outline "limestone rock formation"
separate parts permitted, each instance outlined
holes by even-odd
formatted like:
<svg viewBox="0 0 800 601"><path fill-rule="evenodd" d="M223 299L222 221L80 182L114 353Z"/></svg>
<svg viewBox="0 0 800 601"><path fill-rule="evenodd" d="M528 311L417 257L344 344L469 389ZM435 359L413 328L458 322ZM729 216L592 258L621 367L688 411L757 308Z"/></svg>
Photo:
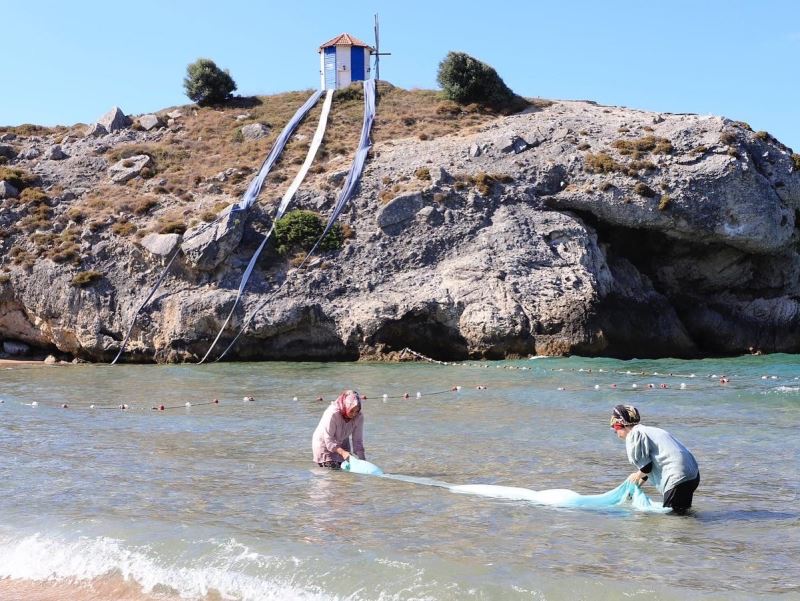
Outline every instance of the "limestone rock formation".
<svg viewBox="0 0 800 601"><path fill-rule="evenodd" d="M341 250L324 253L309 268L295 269L302 257L282 257L268 245L222 343L223 349L254 310L261 307L229 357L243 359L350 359L394 356L406 346L439 359L573 353L625 357L691 356L742 353L752 346L764 351L800 352L800 158L772 137L726 118L646 112L585 102L562 102L500 119L468 133L425 140L406 138L376 144L356 196L339 220L350 230ZM161 291L136 322L126 359L137 361L190 361L202 356L231 308L242 273L270 223L258 207L249 213L225 211L214 223L193 226L183 234L149 234L137 243L86 227L77 242L88 256L82 269L96 269L104 277L86 288L73 286L74 268L47 258L24 263L30 237L1 237L3 277L0 281L0 341L20 341L41 352L65 353L91 360L111 359L133 314L159 275L165 258L180 243L182 252ZM69 141L69 162L15 160L62 189L43 210L63 215L92 188L134 177L147 163L148 156L126 158L106 171L105 147L94 138ZM190 219L223 201L237 200L223 192L245 185L247 172L223 165L218 176L202 179L170 209ZM344 164L298 194L296 207L325 212L330 209ZM102 144L142 143L177 132L110 129ZM0 212L0 229L22 220L24 208L11 201ZM30 138L13 144L45 152L56 140ZM13 242L19 249L15 263L8 251ZM154 178L148 192L168 183Z"/></svg>
<svg viewBox="0 0 800 601"><path fill-rule="evenodd" d="M144 168L149 166L153 163L151 157L147 155L136 155L125 159L122 159L110 167L108 171L111 181L117 184L122 184L139 175Z"/></svg>
<svg viewBox="0 0 800 601"><path fill-rule="evenodd" d="M253 124L246 125L241 128L242 135L245 139L252 140L256 140L264 137L268 135L270 131L270 128L264 124L260 123L255 123Z"/></svg>
<svg viewBox="0 0 800 601"><path fill-rule="evenodd" d="M132 123L131 119L126 116L120 108L115 106L111 109L96 122L101 125L109 132L114 132L129 127Z"/></svg>

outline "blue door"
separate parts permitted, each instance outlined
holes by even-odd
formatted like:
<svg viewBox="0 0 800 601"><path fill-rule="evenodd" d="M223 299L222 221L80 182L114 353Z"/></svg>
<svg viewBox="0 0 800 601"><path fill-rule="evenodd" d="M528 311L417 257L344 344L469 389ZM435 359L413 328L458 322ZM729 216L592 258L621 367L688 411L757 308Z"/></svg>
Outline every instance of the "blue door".
<svg viewBox="0 0 800 601"><path fill-rule="evenodd" d="M351 81L362 81L366 79L365 74L365 64L364 60L365 50L363 47L351 47Z"/></svg>
<svg viewBox="0 0 800 601"><path fill-rule="evenodd" d="M324 58L325 89L336 89L336 46L324 48L325 55Z"/></svg>

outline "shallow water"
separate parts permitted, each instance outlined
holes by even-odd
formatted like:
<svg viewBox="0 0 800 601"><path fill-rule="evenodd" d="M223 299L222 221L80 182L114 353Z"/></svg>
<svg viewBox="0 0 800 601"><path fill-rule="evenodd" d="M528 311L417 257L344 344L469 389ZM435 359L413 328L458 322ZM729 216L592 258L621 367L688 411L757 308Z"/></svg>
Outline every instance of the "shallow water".
<svg viewBox="0 0 800 601"><path fill-rule="evenodd" d="M800 356L777 356L697 361L623 361L592 359L543 359L457 366L418 364L228 364L204 366L140 366L0 367L0 599L503 599L705 599L800 598L800 513L799 496ZM567 488L588 494L610 491L630 473L622 444L608 427L609 408L620 401L638 404L645 422L669 429L696 454L703 479L689 518L640 513L630 509L568 510L452 493L436 486L322 470L311 463L310 436L328 400L348 386L365 393L367 458L390 473L457 484L494 484L535 489ZM672 372L681 376L639 376L618 371ZM221 404L184 407L217 397Z"/></svg>

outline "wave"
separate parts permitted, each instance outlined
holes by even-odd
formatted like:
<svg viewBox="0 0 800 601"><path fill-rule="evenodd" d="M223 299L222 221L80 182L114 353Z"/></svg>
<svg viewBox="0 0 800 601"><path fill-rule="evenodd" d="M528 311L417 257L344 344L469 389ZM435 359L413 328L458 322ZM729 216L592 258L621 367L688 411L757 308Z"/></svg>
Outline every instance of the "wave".
<svg viewBox="0 0 800 601"><path fill-rule="evenodd" d="M326 601L338 599L312 587L304 587L292 582L292 568L300 561L294 558L273 558L252 551L245 546L232 540L215 544L213 554L193 560L187 566L168 562L159 558L150 547L127 548L121 541L106 537L89 538L84 536L73 541L37 534L22 537L0 536L0 581L7 579L53 583L76 582L93 583L108 577L119 578L136 584L144 594L168 595L192 599L213 598L269 601L273 600ZM266 579L258 574L287 574L287 578L274 577Z"/></svg>

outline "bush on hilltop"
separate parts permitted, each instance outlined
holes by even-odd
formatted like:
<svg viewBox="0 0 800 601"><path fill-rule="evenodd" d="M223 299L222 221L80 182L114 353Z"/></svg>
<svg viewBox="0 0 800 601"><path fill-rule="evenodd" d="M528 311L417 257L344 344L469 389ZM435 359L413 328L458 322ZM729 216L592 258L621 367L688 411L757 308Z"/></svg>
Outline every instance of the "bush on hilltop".
<svg viewBox="0 0 800 601"><path fill-rule="evenodd" d="M476 103L489 106L496 109L513 109L525 104L524 100L516 95L504 82L494 68L465 53L450 51L439 65L437 80L447 98L461 105Z"/></svg>
<svg viewBox="0 0 800 601"><path fill-rule="evenodd" d="M186 95L200 106L206 106L221 103L228 99L233 91L238 88L227 70L222 70L210 59L201 58L187 66L187 74L183 81Z"/></svg>

